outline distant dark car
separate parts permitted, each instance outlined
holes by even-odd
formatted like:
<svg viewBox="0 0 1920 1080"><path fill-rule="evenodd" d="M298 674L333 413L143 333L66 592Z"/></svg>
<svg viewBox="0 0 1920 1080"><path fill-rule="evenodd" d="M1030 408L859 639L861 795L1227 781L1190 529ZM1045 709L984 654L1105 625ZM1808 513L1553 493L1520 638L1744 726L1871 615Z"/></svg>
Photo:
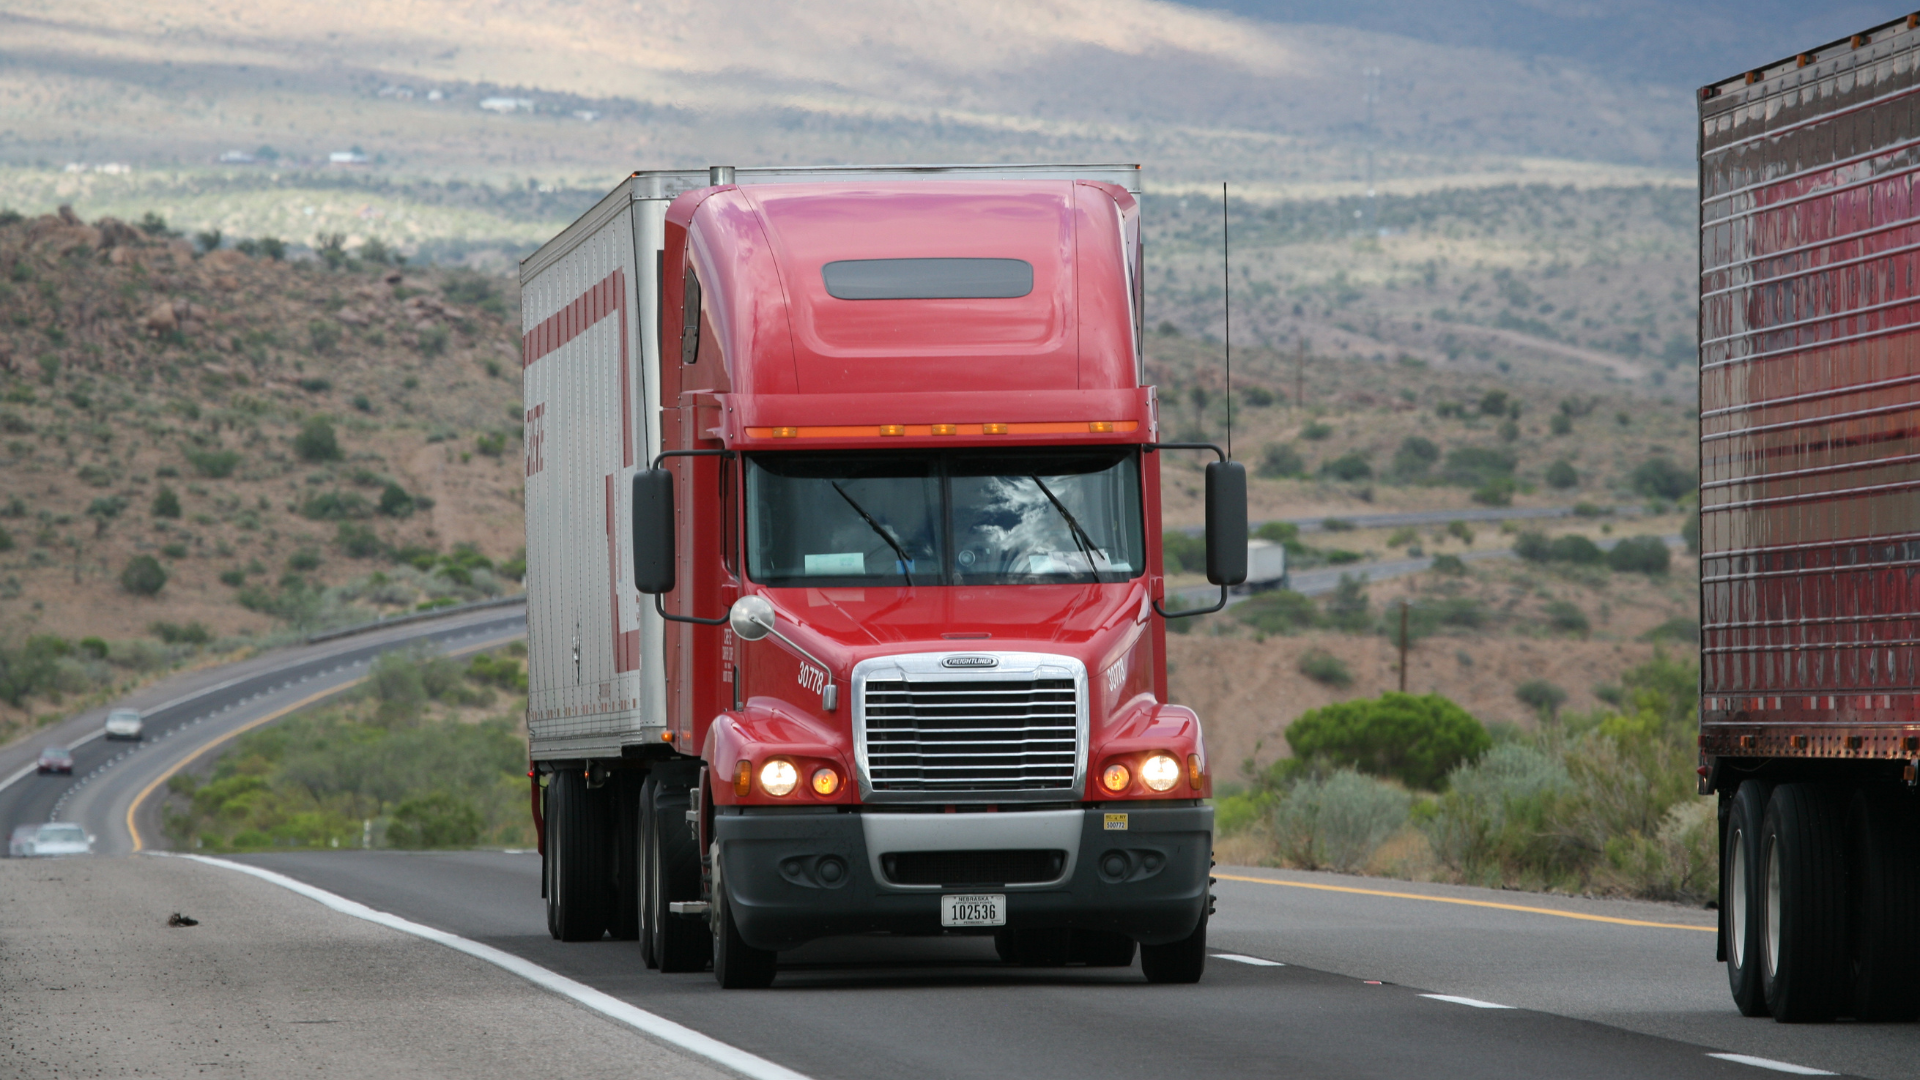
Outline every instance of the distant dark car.
<svg viewBox="0 0 1920 1080"><path fill-rule="evenodd" d="M37 770L39 774L56 773L71 775L73 771L73 758L70 751L61 746L49 746L42 750L37 763Z"/></svg>

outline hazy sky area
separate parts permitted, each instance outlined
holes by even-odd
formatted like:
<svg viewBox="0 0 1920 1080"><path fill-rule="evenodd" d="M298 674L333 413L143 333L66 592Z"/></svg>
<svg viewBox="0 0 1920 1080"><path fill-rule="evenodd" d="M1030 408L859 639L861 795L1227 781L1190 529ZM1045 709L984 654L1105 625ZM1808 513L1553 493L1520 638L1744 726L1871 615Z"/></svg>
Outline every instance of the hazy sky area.
<svg viewBox="0 0 1920 1080"><path fill-rule="evenodd" d="M1893 19L1904 13L1888 5L1806 2L1795 0L1570 0L1178 0L1190 6L1219 9L1273 22L1321 24L1401 35L1430 43L1493 49L1536 58L1566 58L1603 72L1614 71L1676 87L1697 87Z"/></svg>

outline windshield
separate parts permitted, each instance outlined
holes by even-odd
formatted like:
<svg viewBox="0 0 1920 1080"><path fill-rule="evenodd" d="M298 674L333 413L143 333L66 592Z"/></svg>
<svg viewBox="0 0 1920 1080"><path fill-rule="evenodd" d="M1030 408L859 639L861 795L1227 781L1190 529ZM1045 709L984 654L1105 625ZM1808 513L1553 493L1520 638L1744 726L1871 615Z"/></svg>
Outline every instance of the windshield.
<svg viewBox="0 0 1920 1080"><path fill-rule="evenodd" d="M1141 575L1145 564L1137 450L1130 447L1062 450L783 454L748 457L748 572L753 581L772 586L912 585L1119 582Z"/></svg>
<svg viewBox="0 0 1920 1080"><path fill-rule="evenodd" d="M82 828L76 825L45 825L40 828L37 839L37 843L86 843L86 834Z"/></svg>

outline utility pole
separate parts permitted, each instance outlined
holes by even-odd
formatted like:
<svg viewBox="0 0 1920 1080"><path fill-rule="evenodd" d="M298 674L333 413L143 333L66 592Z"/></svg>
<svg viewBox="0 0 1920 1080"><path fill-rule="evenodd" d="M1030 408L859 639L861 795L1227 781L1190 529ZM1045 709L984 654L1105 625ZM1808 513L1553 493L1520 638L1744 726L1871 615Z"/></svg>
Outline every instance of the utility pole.
<svg viewBox="0 0 1920 1080"><path fill-rule="evenodd" d="M1407 663L1409 620L1409 600L1401 599L1400 606L1399 648L1399 692L1407 693Z"/></svg>
<svg viewBox="0 0 1920 1080"><path fill-rule="evenodd" d="M1366 120L1365 179L1366 191L1366 232L1371 237L1378 237L1374 167L1375 163L1375 148L1378 140L1375 119L1375 108L1379 98L1379 87L1382 72L1380 68L1371 67L1363 70L1368 86L1365 94Z"/></svg>

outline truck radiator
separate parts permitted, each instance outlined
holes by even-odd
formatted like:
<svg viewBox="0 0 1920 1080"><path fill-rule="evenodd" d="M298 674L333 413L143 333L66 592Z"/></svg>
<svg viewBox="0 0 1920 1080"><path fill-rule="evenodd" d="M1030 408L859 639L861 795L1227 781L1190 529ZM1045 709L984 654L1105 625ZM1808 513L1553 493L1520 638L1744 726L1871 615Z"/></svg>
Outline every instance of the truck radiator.
<svg viewBox="0 0 1920 1080"><path fill-rule="evenodd" d="M979 681L869 680L864 687L864 715L870 783L876 792L1072 791L1076 772L1078 702L1073 678Z"/></svg>
<svg viewBox="0 0 1920 1080"><path fill-rule="evenodd" d="M977 886L1045 883L1060 879L1066 864L1066 852L1058 850L955 850L893 853L881 857L882 866L890 883L902 885Z"/></svg>

